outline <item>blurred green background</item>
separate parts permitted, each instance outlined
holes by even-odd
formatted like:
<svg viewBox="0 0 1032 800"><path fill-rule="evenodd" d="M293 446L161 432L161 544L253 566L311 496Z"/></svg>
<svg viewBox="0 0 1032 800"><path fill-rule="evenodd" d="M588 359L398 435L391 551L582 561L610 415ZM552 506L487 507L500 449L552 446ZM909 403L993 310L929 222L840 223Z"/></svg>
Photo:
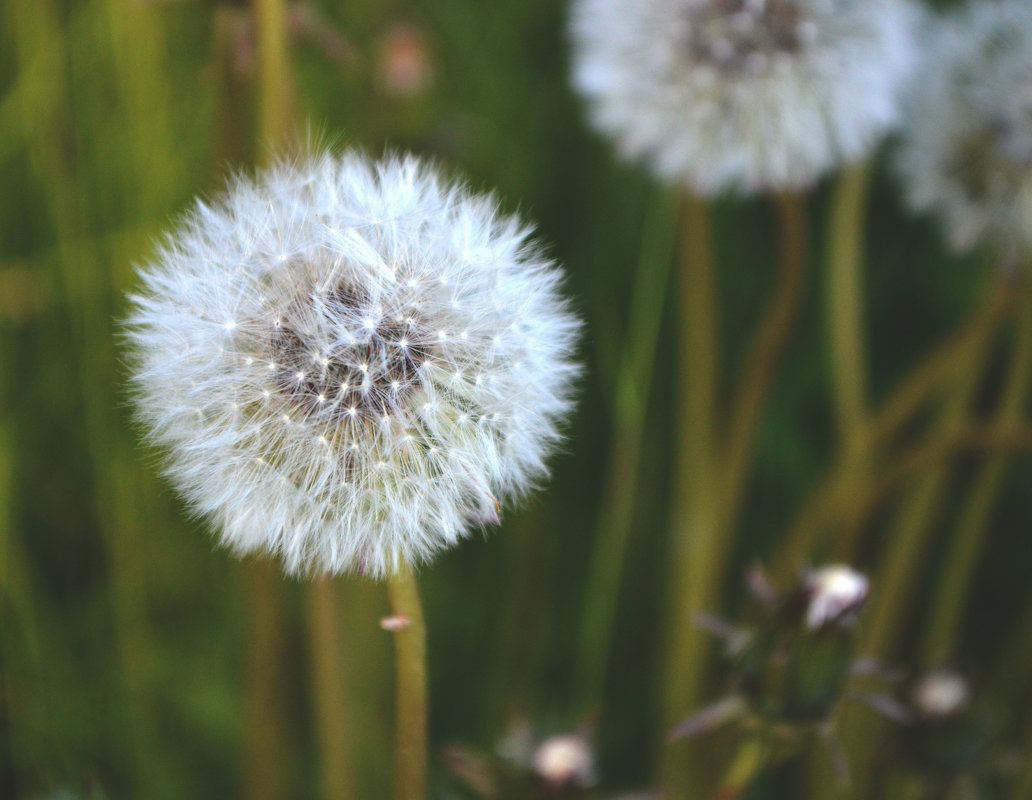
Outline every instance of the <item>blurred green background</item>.
<svg viewBox="0 0 1032 800"><path fill-rule="evenodd" d="M130 422L119 329L137 265L196 196L217 193L227 175L269 156L259 133L256 47L247 3L174 0L5 0L0 5L0 676L0 797L58 797L60 790L118 798L327 797L328 768L360 799L389 796L393 667L390 637L377 626L387 607L383 587L358 578L313 588L217 550L203 523L187 517ZM514 3L303 0L288 6L294 113L300 135L378 153L403 148L434 156L538 225L540 238L569 272L568 290L587 322L581 402L548 488L485 537L477 536L421 572L430 648L431 738L435 753L452 742L489 752L518 719L528 721L535 738L590 725L595 733L602 796L649 785L663 738L659 683L666 532L669 526L675 381L673 293L663 309L656 363L603 704L590 714L580 704L574 662L613 426L614 390L646 209L662 191L639 169L615 162L607 143L590 133L567 81L566 4L549 0ZM808 200L813 256L802 317L764 417L723 610L733 618L744 596L740 577L747 563L771 557L786 525L831 461L834 446L820 265L830 184L821 184ZM866 275L872 395L879 398L966 316L991 281L991 265L949 257L934 225L904 212L883 152L874 165ZM1029 589L1032 461L1010 462L994 508L956 656L982 689L1011 706L1005 736L1032 742L1032 593ZM764 201L727 198L715 203L725 375L730 382L770 285L774 221ZM912 581L912 604L897 610L909 632L923 625L939 559L979 460L960 455ZM978 403L987 413L995 406L1012 335L1006 327L991 351ZM340 716L314 687L328 647L346 719L335 741L325 726ZM804 797L791 767L758 787L758 796ZM876 516L859 567L871 570L890 545ZM435 758L435 797L468 797ZM270 626L272 649L255 651L255 619ZM884 657L905 667L913 656L906 643Z"/></svg>

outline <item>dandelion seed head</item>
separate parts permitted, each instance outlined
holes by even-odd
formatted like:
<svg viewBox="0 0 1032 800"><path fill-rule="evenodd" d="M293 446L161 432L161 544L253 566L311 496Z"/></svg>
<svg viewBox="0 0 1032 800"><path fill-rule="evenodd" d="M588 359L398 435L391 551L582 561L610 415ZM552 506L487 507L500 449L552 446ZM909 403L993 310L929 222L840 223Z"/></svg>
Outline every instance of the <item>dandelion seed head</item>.
<svg viewBox="0 0 1032 800"><path fill-rule="evenodd" d="M351 153L281 163L254 178L239 177L216 203L198 207L165 242L153 262L140 270L143 287L135 296L128 325L138 417L168 457L168 475L196 511L212 519L224 543L238 552L272 551L294 572L389 574L407 563L421 563L463 538L474 527L496 520L501 503L521 496L546 474L546 460L559 438L559 425L569 410L577 366L570 360L579 326L560 294L561 274L531 240L528 227L498 211L492 199L471 194L414 158L391 158L375 163ZM455 380L456 375L489 373L491 381Z"/></svg>
<svg viewBox="0 0 1032 800"><path fill-rule="evenodd" d="M922 81L914 86L896 164L910 205L917 211L934 213L940 218L953 250L963 253L985 243L998 249L1006 260L1027 259L1032 250L1032 6L1024 0L1004 0L976 4L937 25L929 38Z"/></svg>
<svg viewBox="0 0 1032 800"><path fill-rule="evenodd" d="M623 157L645 161L660 178L685 183L704 196L729 189L748 191L805 187L834 166L862 159L899 118L899 91L917 59L914 35L918 14L911 0L576 0L571 21L574 84L587 101L594 126L613 139Z"/></svg>

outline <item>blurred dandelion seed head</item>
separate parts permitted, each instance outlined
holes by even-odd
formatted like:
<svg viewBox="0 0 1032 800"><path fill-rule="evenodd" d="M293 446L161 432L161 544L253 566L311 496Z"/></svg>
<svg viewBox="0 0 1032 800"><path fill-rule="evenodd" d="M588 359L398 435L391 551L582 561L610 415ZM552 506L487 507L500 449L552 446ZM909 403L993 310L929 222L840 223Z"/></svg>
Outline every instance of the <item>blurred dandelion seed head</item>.
<svg viewBox="0 0 1032 800"><path fill-rule="evenodd" d="M827 565L807 573L804 579L804 588L807 599L805 618L807 629L816 630L831 624L848 627L854 623L867 598L869 586L866 576L845 565Z"/></svg>
<svg viewBox="0 0 1032 800"><path fill-rule="evenodd" d="M587 100L595 127L613 139L623 157L643 160L663 179L687 183L696 193L711 194L732 188L748 192L804 187L840 163L860 160L897 121L899 88L909 76L915 60L916 7L908 0L578 0L572 12L573 82Z"/></svg>
<svg viewBox="0 0 1032 800"><path fill-rule="evenodd" d="M973 4L965 11L937 24L927 47L925 78L915 86L897 162L910 205L917 211L931 211L940 216L952 247L962 253L985 243L996 245L1007 259L1027 258L1032 249L1032 5L1023 0Z"/></svg>
<svg viewBox="0 0 1032 800"><path fill-rule="evenodd" d="M501 503L524 492L546 473L545 459L559 437L558 425L569 410L576 365L570 360L579 325L560 295L561 274L530 240L530 228L498 211L492 199L469 194L414 158L390 158L376 164L352 154L281 163L254 179L239 178L215 204L200 203L141 274L143 284L129 322L138 417L168 454L170 478L197 511L213 519L225 544L239 552L275 552L292 572L365 572L380 577L408 563L424 561L466 535L471 527L498 521Z"/></svg>

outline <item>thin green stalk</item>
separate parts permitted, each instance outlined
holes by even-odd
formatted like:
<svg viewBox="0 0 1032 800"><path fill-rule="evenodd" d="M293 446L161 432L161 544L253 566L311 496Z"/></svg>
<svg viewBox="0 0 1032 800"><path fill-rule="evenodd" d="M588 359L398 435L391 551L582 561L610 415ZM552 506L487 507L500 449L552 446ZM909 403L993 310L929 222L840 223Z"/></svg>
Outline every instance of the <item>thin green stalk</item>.
<svg viewBox="0 0 1032 800"><path fill-rule="evenodd" d="M997 697L1011 697L1027 693L1032 689L1028 665L1032 663L1032 638L1027 634L1032 628L1032 591L1024 599L1024 605L1015 611L1009 635L1002 638L1002 645L994 660L995 664L990 680L986 680L985 684L992 687Z"/></svg>
<svg viewBox="0 0 1032 800"><path fill-rule="evenodd" d="M617 378L613 412L612 447L586 589L575 684L580 698L579 706L585 713L597 708L601 703L612 642L613 630L627 544L632 526L645 417L651 385L664 296L669 278L675 228L674 204L668 191L657 189L649 203L636 272L626 339L627 343Z"/></svg>
<svg viewBox="0 0 1032 800"><path fill-rule="evenodd" d="M57 241L54 265L36 265L56 268L68 329L61 332L60 352L69 352L69 372L79 387L91 474L96 483L96 515L103 533L110 572L108 600L113 621L114 649L121 689L125 692L126 703L113 705L120 717L108 729L124 732L130 781L144 787L162 779L153 769L157 749L152 697L153 642L148 629L146 595L137 549L140 541L139 495L131 486L137 471L130 463L131 449L114 414L110 393L116 379L111 347L110 286L106 277L113 260L82 244L89 226L90 193L74 153L90 154L84 125L74 125L59 113L39 124L34 98L26 94L22 111L26 131L33 130L28 158L41 186L46 188ZM35 69L47 95L63 100L55 107L64 110L75 98L73 88L79 66L72 52L60 49L61 14L52 2L13 2L9 15L19 70ZM80 14L103 14L107 8L95 4ZM74 132L70 148L68 131Z"/></svg>
<svg viewBox="0 0 1032 800"><path fill-rule="evenodd" d="M278 800L292 795L287 780L284 727L285 709L283 664L284 624L282 602L282 580L277 566L268 559L246 562L242 567L248 616L247 671L245 676L243 718L246 735L242 762L244 769L242 796L251 800Z"/></svg>
<svg viewBox="0 0 1032 800"><path fill-rule="evenodd" d="M891 659L920 584L921 559L953 474L952 461L931 467L919 478L900 504L884 552L874 573L878 579L861 627L858 651L879 659ZM947 399L936 422L936 429L943 438L953 437L963 428L985 367L985 355L992 338L986 337L958 357L963 357L958 383ZM857 714L851 709L843 714L841 732L844 749L849 753L858 796L864 796L871 779L872 758L881 721L868 714ZM833 781L822 775L818 782L816 798L833 798L838 793ZM837 557L849 559L852 554L847 550L851 543L845 542L836 546Z"/></svg>
<svg viewBox="0 0 1032 800"><path fill-rule="evenodd" d="M863 319L864 300L863 281L864 252L868 171L863 165L843 171L838 179L832 202L827 262L826 320L831 352L831 369L835 410L839 431L840 448L847 457L863 458L860 454L867 424L867 358Z"/></svg>
<svg viewBox="0 0 1032 800"><path fill-rule="evenodd" d="M397 800L424 800L427 796L427 696L426 631L416 581L411 569L406 569L388 580L388 591L393 615L408 620L407 626L395 632L396 670L394 785L393 797Z"/></svg>
<svg viewBox="0 0 1032 800"><path fill-rule="evenodd" d="M250 667L250 676L244 691L244 706L251 719L245 729L244 796L270 800L287 795L286 756L283 736L285 713L283 694L281 651L284 628L281 579L275 567L264 560L247 566L245 590L250 642L247 649ZM259 139L268 149L265 157L270 160L285 139L290 121L290 90L283 0L252 0L258 47L258 87Z"/></svg>
<svg viewBox="0 0 1032 800"><path fill-rule="evenodd" d="M354 716L345 699L345 662L340 632L340 606L337 581L330 577L312 582L306 589L306 602L315 703L314 714L316 723L319 760L323 771L321 777L321 796L329 800L359 796L355 786L356 769L350 723Z"/></svg>
<svg viewBox="0 0 1032 800"><path fill-rule="evenodd" d="M292 108L290 68L288 57L285 0L252 0L256 26L259 70L258 74L260 102L259 107L259 135L262 145L270 149L270 156L286 141L291 128Z"/></svg>
<svg viewBox="0 0 1032 800"><path fill-rule="evenodd" d="M980 352L986 341L993 337L1006 317L1012 301L1012 294L1002 282L988 291L978 307L965 323L902 380L869 420L863 444L859 449L871 459L884 458L884 453L900 429L970 362L969 352ZM775 576L784 577L792 575L814 556L822 535L832 529L839 536L838 522L847 518L857 496L853 482L854 459L841 457L809 496L789 526L776 555L772 571ZM850 541L847 549L851 550L855 543Z"/></svg>
<svg viewBox="0 0 1032 800"><path fill-rule="evenodd" d="M957 644L963 615L970 594L972 580L990 516L1001 487L1007 463L1007 456L1001 455L984 462L980 467L958 518L957 529L937 580L929 624L925 629L922 651L926 665L930 666L949 657ZM1015 344L1011 356L1011 364L996 416L996 424L1002 429L1016 429L1023 421L1032 373L1032 291L1026 291Z"/></svg>
<svg viewBox="0 0 1032 800"><path fill-rule="evenodd" d="M723 488L719 518L721 555L710 568L722 575L724 561L734 539L733 535L754 454L755 439L772 385L799 312L805 286L805 273L807 250L806 214L804 198L794 193L781 193L774 198L780 227L780 263L777 278L743 364L731 407L727 436L723 450L726 454L722 480Z"/></svg>
<svg viewBox="0 0 1032 800"><path fill-rule="evenodd" d="M715 443L718 384L718 305L710 211L703 200L690 195L685 198L681 220L680 273L677 278L678 318L680 338L680 404L676 425L677 459L666 602L667 627L662 718L666 730L700 703L705 688L708 639L691 622L712 595L717 576L711 568L712 556L717 545L716 504L718 486ZM664 790L674 797L689 797L696 783L697 757L681 741L667 746L661 755L660 776Z"/></svg>
<svg viewBox="0 0 1032 800"><path fill-rule="evenodd" d="M745 795L754 781L762 771L767 763L769 756L769 748L763 740L757 737L752 737L743 741L734 760L725 774L720 787L714 796L714 800L738 800Z"/></svg>

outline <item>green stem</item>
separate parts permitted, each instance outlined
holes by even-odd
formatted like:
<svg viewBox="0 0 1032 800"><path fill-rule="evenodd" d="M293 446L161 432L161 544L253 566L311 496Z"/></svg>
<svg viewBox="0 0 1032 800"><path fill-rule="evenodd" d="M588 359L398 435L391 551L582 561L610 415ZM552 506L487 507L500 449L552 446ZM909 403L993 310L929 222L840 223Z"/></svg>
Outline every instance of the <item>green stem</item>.
<svg viewBox="0 0 1032 800"><path fill-rule="evenodd" d="M396 671L394 785L394 800L424 800L427 796L427 683L425 626L415 578L410 569L406 569L388 580L388 591L393 615L408 620L407 626L395 632Z"/></svg>
<svg viewBox="0 0 1032 800"><path fill-rule="evenodd" d="M246 646L248 669L245 677L243 718L246 735L244 746L244 783L242 796L256 800L275 800L289 796L286 766L284 726L285 708L282 656L284 629L281 578L277 566L267 559L245 563L242 567L248 618L248 642Z"/></svg>
<svg viewBox="0 0 1032 800"><path fill-rule="evenodd" d="M288 60L285 9L285 0L252 0L256 24L259 68L259 135L261 144L269 148L272 155L283 144L287 137L291 122L291 91L290 68Z"/></svg>
<svg viewBox="0 0 1032 800"><path fill-rule="evenodd" d="M827 321L832 360L833 393L842 452L861 458L860 452L867 415L867 360L863 320L864 299L863 280L865 218L868 170L861 166L844 170L838 180L832 203L827 261Z"/></svg>
<svg viewBox="0 0 1032 800"><path fill-rule="evenodd" d="M766 765L769 757L768 747L761 739L754 737L742 742L735 758L725 775L720 787L714 796L714 800L737 800L745 794Z"/></svg>
<svg viewBox="0 0 1032 800"><path fill-rule="evenodd" d="M691 195L685 197L681 222L680 271L677 281L681 404L676 423L677 461L667 589L667 647L665 657L663 722L665 731L700 703L706 683L707 648L711 641L690 623L712 595L718 577L711 567L713 553L717 547L715 438L718 385L718 303L710 212L704 201ZM676 798L691 795L696 769L694 754L680 741L663 749L660 767L663 788Z"/></svg>
<svg viewBox="0 0 1032 800"><path fill-rule="evenodd" d="M893 527L887 538L888 547L882 555L875 573L878 581L862 626L858 651L879 659L891 659L920 584L922 556L953 474L953 462L945 462L928 469L916 482L900 504ZM991 336L977 339L977 345L958 355L962 362L957 372L959 379L936 420L938 434L945 438L953 438L963 427L982 377ZM843 714L842 737L844 748L849 752L859 796L864 796L869 784L875 742L879 740L878 727L882 722L870 716L850 713ZM815 797L830 798L836 796L836 788L827 781L821 781ZM846 549L857 539L837 544L837 556L847 559L853 554Z"/></svg>
<svg viewBox="0 0 1032 800"><path fill-rule="evenodd" d="M981 352L984 345L999 329L1011 304L1012 294L1002 282L987 293L979 306L963 325L900 382L869 421L862 444L856 448L872 461L879 457L901 428L970 362L970 352ZM853 484L854 460L844 453L809 497L788 527L774 562L773 574L782 578L792 575L813 557L821 535L847 517L857 497ZM851 552L855 544L851 532L842 549Z"/></svg>
<svg viewBox="0 0 1032 800"><path fill-rule="evenodd" d="M656 191L648 208L631 304L626 347L617 378L613 415L612 448L585 594L584 617L579 644L576 687L581 699L579 706L586 712L597 708L601 703L612 641L615 617L628 539L632 525L644 425L654 366L664 296L668 282L675 230L674 205L668 191Z"/></svg>
<svg viewBox="0 0 1032 800"><path fill-rule="evenodd" d="M1032 452L1032 427L971 424L958 428L951 436L934 435L897 456L875 476L851 486L849 528L862 529L873 513L894 490L929 467L967 450L976 451L980 454Z"/></svg>
<svg viewBox="0 0 1032 800"><path fill-rule="evenodd" d="M734 395L724 451L726 455L718 534L722 553L729 552L754 453L755 438L770 391L800 308L804 288L807 245L805 205L801 196L791 193L781 193L774 198L779 220L781 248L779 273L745 359ZM710 568L722 575L725 556L721 555Z"/></svg>
<svg viewBox="0 0 1032 800"><path fill-rule="evenodd" d="M938 576L936 589L931 606L931 621L926 628L922 650L926 664L930 666L950 656L957 643L963 613L970 595L971 583L988 522L1002 483L1007 463L1007 456L1001 455L985 461L980 467L958 518L957 530ZM1032 291L1026 291L1016 339L1011 358L1011 364L996 416L996 425L1003 430L1018 428L1022 422L1032 374Z"/></svg>
<svg viewBox="0 0 1032 800"><path fill-rule="evenodd" d="M309 628L313 690L320 762L323 772L321 779L321 796L329 800L356 796L354 750L351 734L354 715L345 698L345 682L347 662L344 658L340 630L338 583L332 577L312 582L306 589L306 604Z"/></svg>
<svg viewBox="0 0 1032 800"><path fill-rule="evenodd" d="M251 674L245 690L244 704L252 718L246 728L245 796L271 799L286 796L286 776L284 744L284 717L281 649L284 632L281 583L276 567L264 560L248 566L246 588L250 642L248 646ZM252 0L258 45L258 85L257 98L260 122L259 136L271 156L284 139L289 121L289 65L286 58L286 35L283 0Z"/></svg>

